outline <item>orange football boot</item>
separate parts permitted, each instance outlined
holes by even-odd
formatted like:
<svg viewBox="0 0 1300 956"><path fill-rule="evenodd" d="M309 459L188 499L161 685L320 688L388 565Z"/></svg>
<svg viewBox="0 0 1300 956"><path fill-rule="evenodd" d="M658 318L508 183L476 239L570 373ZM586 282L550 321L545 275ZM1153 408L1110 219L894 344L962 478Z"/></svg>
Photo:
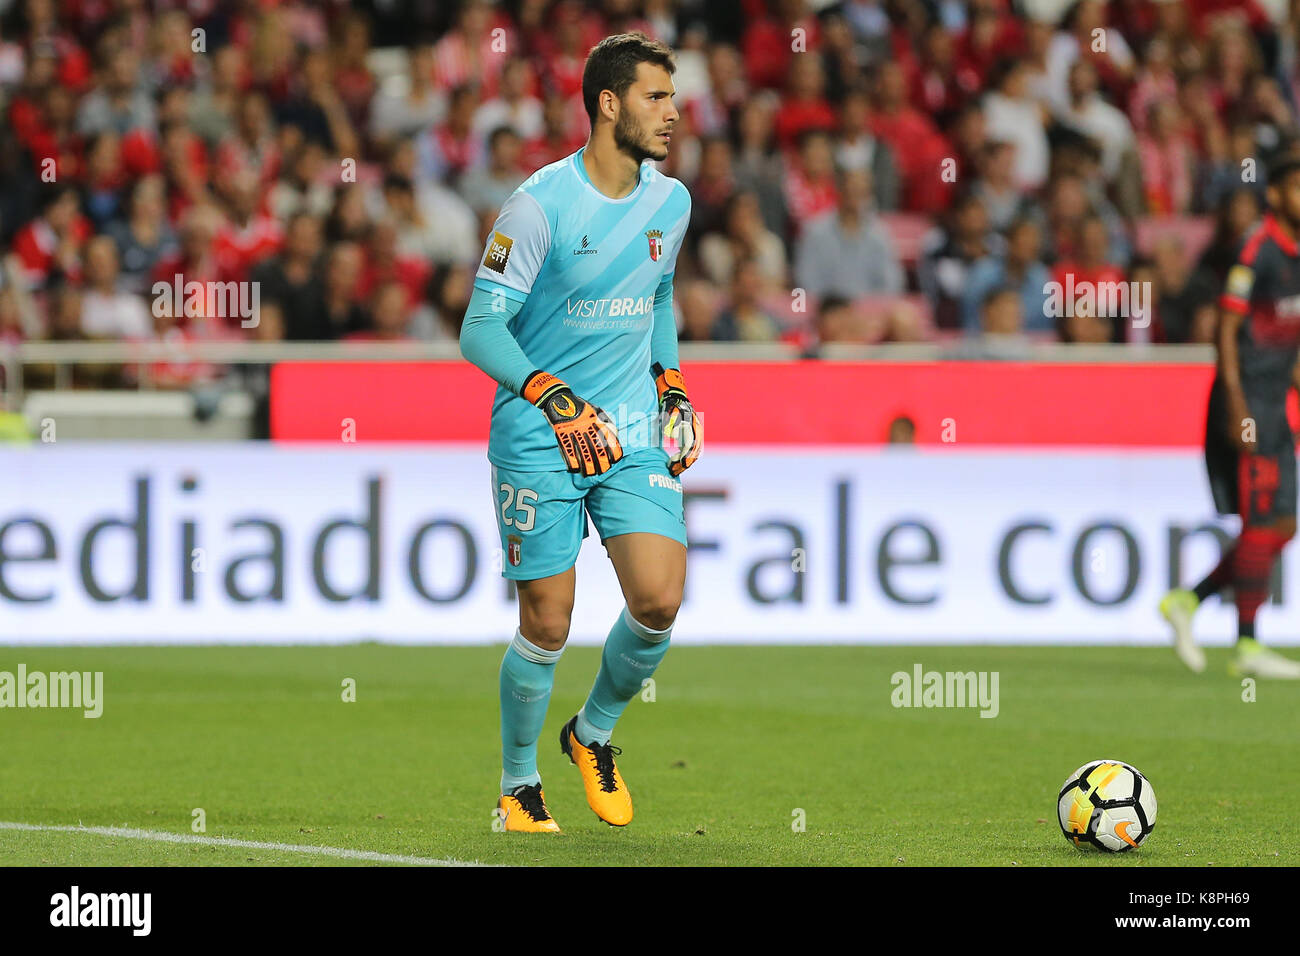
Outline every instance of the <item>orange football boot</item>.
<svg viewBox="0 0 1300 956"><path fill-rule="evenodd" d="M514 789L509 795L501 795L498 806L501 811L505 830L517 832L561 832L559 826L551 816L544 800L544 793L539 784L528 786L521 786Z"/></svg>
<svg viewBox="0 0 1300 956"><path fill-rule="evenodd" d="M614 762L614 755L621 754L621 749L610 745L583 746L574 733L577 718L576 714L562 729L560 739L562 750L578 768L582 776L588 804L601 819L612 826L624 826L632 820L633 812L630 794Z"/></svg>

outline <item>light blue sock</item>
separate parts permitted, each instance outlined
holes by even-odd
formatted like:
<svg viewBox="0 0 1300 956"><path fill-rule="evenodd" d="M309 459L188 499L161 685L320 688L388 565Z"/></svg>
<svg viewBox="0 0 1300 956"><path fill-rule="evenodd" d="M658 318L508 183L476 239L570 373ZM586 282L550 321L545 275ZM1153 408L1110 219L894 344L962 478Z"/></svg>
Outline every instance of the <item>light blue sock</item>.
<svg viewBox="0 0 1300 956"><path fill-rule="evenodd" d="M642 681L652 675L668 649L672 626L659 632L646 627L634 619L626 607L611 630L604 645L601 666L592 689L577 718L575 734L581 744L588 746L593 743L608 744L616 723L630 701L642 688Z"/></svg>
<svg viewBox="0 0 1300 956"><path fill-rule="evenodd" d="M503 765L501 792L508 795L515 787L540 783L536 762L538 740L543 727L553 682L555 667L563 649L552 651L546 650L528 641L518 629L502 660L499 679Z"/></svg>

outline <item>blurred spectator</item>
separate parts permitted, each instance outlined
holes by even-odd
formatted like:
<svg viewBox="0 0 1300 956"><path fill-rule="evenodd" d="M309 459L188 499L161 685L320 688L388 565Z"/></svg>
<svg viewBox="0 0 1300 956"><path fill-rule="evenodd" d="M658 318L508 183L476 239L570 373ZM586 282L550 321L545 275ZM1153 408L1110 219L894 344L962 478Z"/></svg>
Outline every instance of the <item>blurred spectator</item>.
<svg viewBox="0 0 1300 956"><path fill-rule="evenodd" d="M533 95L534 81L532 69L527 59L512 58L508 60L502 69L499 88L497 96L477 107L471 123L472 134L483 140L503 126L513 130L518 139L532 139L541 135L544 127L542 101Z"/></svg>
<svg viewBox="0 0 1300 956"><path fill-rule="evenodd" d="M493 17L485 3L480 0L467 0L459 9L454 25L435 45L433 55L435 85L442 90L460 86L473 79L493 84L506 59L500 55L500 48L494 47L493 29L504 29L501 24L493 22ZM513 36L503 31L499 38L505 41L505 49L514 49Z"/></svg>
<svg viewBox="0 0 1300 956"><path fill-rule="evenodd" d="M718 313L715 291L706 280L692 279L677 285L674 297L674 304L680 315L679 328L679 340L691 342L704 342L711 341L714 326Z"/></svg>
<svg viewBox="0 0 1300 956"><path fill-rule="evenodd" d="M1190 212L1193 181L1193 154L1180 129L1180 116L1174 100L1152 102L1147 127L1148 131L1139 137L1138 145L1147 211L1160 216Z"/></svg>
<svg viewBox="0 0 1300 956"><path fill-rule="evenodd" d="M736 187L731 165L731 145L724 137L708 137L703 143L699 173L691 187L691 230L701 235L721 229L727 207Z"/></svg>
<svg viewBox="0 0 1300 956"><path fill-rule="evenodd" d="M699 254L702 271L720 288L731 281L738 261L752 260L754 278L766 292L785 288L788 277L788 263L784 244L778 236L766 228L761 218L757 196L751 191L737 191L731 195L722 218L723 231L706 234L700 241Z"/></svg>
<svg viewBox="0 0 1300 956"><path fill-rule="evenodd" d="M1069 71L1078 60L1087 59L1096 67L1103 85L1117 91L1131 78L1135 69L1135 60L1132 50L1121 32L1106 22L1106 5L1100 0L1080 0L1069 11L1062 29L1054 35L1047 52L1047 62L1052 102L1063 107L1069 100Z"/></svg>
<svg viewBox="0 0 1300 956"><path fill-rule="evenodd" d="M461 86L451 91L444 120L421 135L418 141L421 175L426 178L446 181L451 184L466 171L480 163L486 148L483 138L473 135L472 123L478 100L478 92L473 86Z"/></svg>
<svg viewBox="0 0 1300 956"><path fill-rule="evenodd" d="M1179 84L1173 68L1173 50L1168 37L1157 34L1149 40L1128 101L1128 115L1132 125L1138 134L1146 133L1152 105L1158 102L1167 102L1179 98Z"/></svg>
<svg viewBox="0 0 1300 956"><path fill-rule="evenodd" d="M80 278L82 246L92 233L91 223L80 213L77 191L69 184L53 184L42 194L42 209L38 216L17 232L13 241L12 250L23 270L22 277L31 289L41 289L56 275L76 280Z"/></svg>
<svg viewBox="0 0 1300 956"><path fill-rule="evenodd" d="M330 184L334 179L325 150L319 143L303 141L282 168L280 178L270 190L267 196L266 204L270 213L283 221L302 211L322 218L330 213L333 200L333 191Z"/></svg>
<svg viewBox="0 0 1300 956"><path fill-rule="evenodd" d="M904 204L908 210L932 213L944 207L950 188L940 175L942 161L950 156L950 147L931 119L908 103L906 92L906 78L902 65L893 61L883 61L875 70L874 88L875 108L871 122L873 134L890 146L897 161L903 182Z"/></svg>
<svg viewBox="0 0 1300 956"><path fill-rule="evenodd" d="M416 202L413 184L408 178L396 173L390 173L385 176L383 187L383 198L387 214L396 221L398 229L398 250L404 254L440 262L454 258L446 248L446 235L439 227L437 221L425 217L421 208Z"/></svg>
<svg viewBox="0 0 1300 956"><path fill-rule="evenodd" d="M120 214L121 192L127 181L127 174L122 162L119 135L111 130L106 130L95 137L87 149L82 204L95 229L101 231Z"/></svg>
<svg viewBox="0 0 1300 956"><path fill-rule="evenodd" d="M150 335L153 323L144 301L139 295L118 289L118 257L116 245L109 236L97 236L89 241L86 247L86 288L82 300L81 329L88 337L112 339L144 339Z"/></svg>
<svg viewBox="0 0 1300 956"><path fill-rule="evenodd" d="M870 129L871 110L870 99L864 91L854 90L847 92L841 104L839 132L835 148L835 163L842 168L868 168L872 175L875 207L879 212L888 212L897 209L900 199L900 186L897 165L892 148L888 144L874 136Z"/></svg>
<svg viewBox="0 0 1300 956"><path fill-rule="evenodd" d="M916 440L916 425L913 419L905 415L898 415L889 422L887 434L887 443L891 445L914 445Z"/></svg>
<svg viewBox="0 0 1300 956"><path fill-rule="evenodd" d="M737 50L730 45L718 43L709 48L708 55L708 86L699 96L685 100L684 110L690 113L694 128L703 136L724 135L728 132L731 115L745 104L748 89L744 76L743 63Z"/></svg>
<svg viewBox="0 0 1300 956"><path fill-rule="evenodd" d="M1097 197L1101 201L1096 203L1084 180L1075 174L1065 173L1053 180L1049 193L1044 220L1044 259L1049 262L1073 258L1078 254L1079 226L1087 216L1098 216L1107 227L1108 248L1116 261L1126 261L1127 255L1123 237L1124 224L1113 208L1104 203L1104 197Z"/></svg>
<svg viewBox="0 0 1300 956"><path fill-rule="evenodd" d="M333 83L353 130L363 130L369 127L369 112L375 88L375 80L366 62L371 46L370 27L366 16L358 11L345 11L335 23L335 41L331 50L333 65Z"/></svg>
<svg viewBox="0 0 1300 956"><path fill-rule="evenodd" d="M847 22L839 11L832 9L820 13L821 38L820 47L824 78L824 95L830 104L841 104L846 93L860 84L860 72L865 60L855 41L853 33Z"/></svg>
<svg viewBox="0 0 1300 956"><path fill-rule="evenodd" d="M988 216L990 226L997 232L1005 232L1015 220L1025 214L1032 204L1015 184L1015 148L1013 143L995 140L986 143L981 151L979 159L979 176L972 187L972 194L982 202Z"/></svg>
<svg viewBox="0 0 1300 956"><path fill-rule="evenodd" d="M741 107L736 120L737 145L732 161L732 169L739 188L753 191L758 200L763 219L768 229L779 236L785 236L789 215L784 198L784 183L785 165L774 144L773 121L773 109L766 100L755 98L748 101Z"/></svg>
<svg viewBox="0 0 1300 956"><path fill-rule="evenodd" d="M943 24L937 21L931 23L922 36L918 69L914 72L910 99L936 120L940 127L948 126L966 99L979 88L979 76L971 63L958 65L956 40L953 33Z"/></svg>
<svg viewBox="0 0 1300 956"><path fill-rule="evenodd" d="M796 158L788 165L785 175L785 201L795 239L802 229L819 217L835 208L837 200L836 176L829 134L818 130L811 130L803 133Z"/></svg>
<svg viewBox="0 0 1300 956"><path fill-rule="evenodd" d="M1097 142L1101 151L1101 174L1107 183L1113 182L1119 174L1126 154L1135 148L1135 140L1132 126L1123 111L1108 103L1098 91L1098 74L1092 60L1080 59L1073 64L1068 75L1068 100L1058 114L1061 122Z"/></svg>
<svg viewBox="0 0 1300 956"><path fill-rule="evenodd" d="M891 22L884 0L848 0L843 6L843 13L866 63L875 63L889 56L891 49Z"/></svg>
<svg viewBox="0 0 1300 956"><path fill-rule="evenodd" d="M821 300L816 318L816 349L828 344L860 344L866 341L860 314L854 310L850 301L842 296L828 295Z"/></svg>
<svg viewBox="0 0 1300 956"><path fill-rule="evenodd" d="M234 131L237 110L249 80L244 50L237 45L224 45L213 51L209 59L211 66L209 73L201 80L190 105L189 119L194 132L208 142L214 144L224 139Z"/></svg>
<svg viewBox="0 0 1300 956"><path fill-rule="evenodd" d="M1235 264L1247 231L1258 221L1263 211L1263 200L1258 192L1248 187L1240 187L1219 202L1215 231L1196 268L1200 281L1217 290L1222 289L1230 269Z"/></svg>
<svg viewBox="0 0 1300 956"><path fill-rule="evenodd" d="M331 243L342 241L360 241L366 234L369 224L365 192L361 186L353 184L343 184L334 189L333 206L326 221L325 234L326 240ZM455 194L436 185L432 187L436 194L448 194L456 209L462 210L472 236L472 215Z"/></svg>
<svg viewBox="0 0 1300 956"><path fill-rule="evenodd" d="M1061 340L1066 343L1089 344L1104 344L1112 341L1116 330L1112 319L1100 317L1090 310L1084 309L1071 309L1058 318Z"/></svg>
<svg viewBox="0 0 1300 956"><path fill-rule="evenodd" d="M155 124L154 104L140 79L138 53L132 46L124 44L111 49L103 66L103 76L94 89L81 100L76 116L76 130L84 136L93 136L108 129L122 135L135 128L152 128Z"/></svg>
<svg viewBox="0 0 1300 956"><path fill-rule="evenodd" d="M337 155L348 157L358 157L360 142L336 85L328 53L322 50L308 50L303 57L301 72L294 77L290 94L280 105L277 118L282 125L296 128L304 139L320 143Z"/></svg>
<svg viewBox="0 0 1300 956"><path fill-rule="evenodd" d="M321 225L318 219L306 212L298 212L289 219L283 244L278 255L255 266L250 279L258 283L261 303L275 302L284 326L284 337L297 339L312 337L303 331L313 329L317 315L323 308L319 268L322 246Z"/></svg>
<svg viewBox="0 0 1300 956"><path fill-rule="evenodd" d="M1024 316L1022 310L1022 299L1019 291L1013 288L1005 287L990 291L984 298L981 308L981 328L986 345L992 343L1005 343L1019 338L1024 330Z"/></svg>
<svg viewBox="0 0 1300 956"><path fill-rule="evenodd" d="M208 152L204 144L183 122L173 120L162 124L160 130L161 170L168 186L168 216L174 221L179 220L189 208L206 204L210 201Z"/></svg>
<svg viewBox="0 0 1300 956"><path fill-rule="evenodd" d="M462 322L472 294L473 281L471 269L455 266L444 266L434 271L430 284L429 298L431 305L430 317L432 321L424 334L417 333L417 337L427 340L458 340Z"/></svg>
<svg viewBox="0 0 1300 956"><path fill-rule="evenodd" d="M1001 245L990 233L988 217L982 201L972 192L958 198L949 214L946 227L935 231L926 239L918 266L918 277L922 291L930 301L935 323L940 329L954 329L962 327L961 300L975 262L998 253Z"/></svg>
<svg viewBox="0 0 1300 956"><path fill-rule="evenodd" d="M270 257L278 250L283 238L282 227L278 220L260 211L261 184L257 173L251 169L244 169L234 174L227 189L229 216L222 222L215 235L213 249L223 276L239 281L244 280L253 265Z"/></svg>
<svg viewBox="0 0 1300 956"><path fill-rule="evenodd" d="M1014 289L1021 297L1020 315L1024 331L1051 332L1055 330L1055 320L1047 314L1047 284L1051 278L1048 268L1039 258L1041 232L1034 219L1026 217L1017 220L1008 230L1005 253L983 257L971 267L962 297L962 326L970 334L981 329L981 311L988 296L997 290Z"/></svg>
<svg viewBox="0 0 1300 956"><path fill-rule="evenodd" d="M767 342L774 341L779 337L781 329L778 320L762 306L760 294L761 286L757 265L753 260L744 259L737 262L731 287L730 307L720 314L710 331L711 338L721 341Z"/></svg>
<svg viewBox="0 0 1300 956"><path fill-rule="evenodd" d="M377 287L371 298L371 307L367 324L363 329L347 334L344 339L352 341L409 341L410 304L405 288L398 281L388 281Z"/></svg>
<svg viewBox="0 0 1300 956"><path fill-rule="evenodd" d="M477 214L491 213L493 218L505 201L528 176L529 172L520 165L520 157L522 142L517 132L508 125L495 128L489 137L489 156L487 165L470 171L460 178L458 185L458 192L467 205Z"/></svg>
<svg viewBox="0 0 1300 956"><path fill-rule="evenodd" d="M216 249L216 238L224 223L219 211L210 204L194 206L187 210L181 221L179 248L175 254L158 261L153 274L153 283L160 282L172 287L178 282L183 286L195 281L206 288L209 283L230 281L233 277L226 271ZM208 315L205 307L200 315L176 315L174 321L199 338L218 337L223 334L227 316Z"/></svg>
<svg viewBox="0 0 1300 956"><path fill-rule="evenodd" d="M880 223L871 206L871 175L864 169L843 171L839 176L840 194L837 208L810 223L803 238L799 241L796 255L795 280L809 295L818 298L828 295L855 297L867 295L898 295L904 291L904 273L887 230Z"/></svg>
<svg viewBox="0 0 1300 956"><path fill-rule="evenodd" d="M964 327L975 355L1007 356L976 338L988 296L998 322L1013 289L1027 337L1047 331L1045 269L1059 281L1148 281L1156 294L1150 331L1135 321L1104 328L1111 316L1063 316L1060 331L1068 340L1205 341L1213 324L1214 296L1260 206L1268 162L1300 134L1296 121L1299 3L1216 0L1106 3L1095 0L643 0L527 0L446 4L174 3L14 0L0 18L0 258L14 263L23 335L70 334L68 314L80 323L83 250L91 313L115 316L130 293L150 312L150 282L256 280L289 339L337 338L366 329L364 308L404 290L402 334L429 341L455 328L496 210L525 176L578 150L589 131L580 83L586 52L606 34L640 28L675 45L680 119L663 172L688 184L694 212L678 261L677 297L685 340L744 339L795 341L812 333L791 310L790 283L817 297L846 297L848 315L828 309L829 338L855 342L906 341L940 328ZM231 335L275 341L278 335L214 316L177 314L156 321L167 341ZM1142 217L1219 215L1216 237L1194 265L1186 259L1206 224L1189 222L1173 242L1150 238L1171 228ZM179 382L209 375L179 365L165 374ZM194 52L190 29L204 27L207 49ZM74 382L114 380L79 368ZM7 304L4 336L20 334Z"/></svg>
<svg viewBox="0 0 1300 956"><path fill-rule="evenodd" d="M1110 261L1107 231L1104 221L1097 215L1086 217L1078 228L1077 254L1058 263L1052 278L1064 291L1067 302L1072 297L1071 290L1083 290L1086 286L1096 291L1105 284L1127 282L1124 272ZM1115 310L1108 310L1099 306L1081 321L1073 322L1074 316L1067 317L1065 341L1121 341L1122 321L1128 317ZM1096 339L1102 324L1110 331L1105 339ZM1067 304L1066 311L1081 311ZM1116 310L1122 305L1115 300ZM1099 295L1095 298L1100 302L1103 298Z"/></svg>
<svg viewBox="0 0 1300 956"><path fill-rule="evenodd" d="M579 105L577 112L579 116L575 117L574 103L557 94L552 93L546 97L543 107L543 130L541 134L525 143L521 156L521 164L529 173L566 157L585 144L585 135L577 130L587 122L585 113Z"/></svg>
<svg viewBox="0 0 1300 956"><path fill-rule="evenodd" d="M837 126L836 116L824 95L825 79L822 61L817 56L794 56L786 92L775 119L775 130L780 148L790 149L800 142L805 133L813 130L832 131Z"/></svg>
<svg viewBox="0 0 1300 956"><path fill-rule="evenodd" d="M772 89L781 87L796 63L804 57L792 52L791 36L802 36L806 51L819 50L820 33L816 19L808 15L804 0L780 0L768 6L764 13L749 21L741 39L741 46L749 80L752 85ZM794 30L802 31L795 35Z"/></svg>
<svg viewBox="0 0 1300 956"><path fill-rule="evenodd" d="M414 46L408 53L408 68L405 77L392 77L385 86L378 89L370 110L370 135L380 149L386 149L395 139L411 137L442 120L446 106L445 97L433 87L433 54L430 45L421 43Z"/></svg>
<svg viewBox="0 0 1300 956"><path fill-rule="evenodd" d="M339 242L329 252L324 273L324 285L323 308L304 318L307 324L297 326L287 323L287 339L328 340L341 338L351 333L361 331L366 328L366 316L356 300L363 264L362 249L354 242Z"/></svg>
<svg viewBox="0 0 1300 956"><path fill-rule="evenodd" d="M409 304L415 308L423 299L432 270L429 260L399 251L397 223L390 217L381 217L370 225L364 248L364 264L357 292L358 298L367 299L382 284L392 281L399 282L407 292Z"/></svg>
<svg viewBox="0 0 1300 956"><path fill-rule="evenodd" d="M246 96L238 103L236 129L221 141L215 155L215 163L220 172L220 181L223 185L232 181L242 174L251 174L259 188L271 184L279 174L281 156L272 131L269 108L264 97L254 91Z"/></svg>
<svg viewBox="0 0 1300 956"><path fill-rule="evenodd" d="M1175 343L1212 343L1217 321L1215 303L1221 287L1208 282L1205 275L1194 271L1181 238L1172 236L1158 242L1153 251L1152 275L1157 293L1154 318L1160 341ZM1131 281L1139 281L1138 275L1130 275Z"/></svg>
<svg viewBox="0 0 1300 956"><path fill-rule="evenodd" d="M988 135L993 139L1011 142L1015 147L1015 179L1019 188L1029 190L1040 188L1047 179L1049 168L1049 149L1045 126L1047 118L1046 108L1030 93L1028 71L1024 61L1008 58L1000 65L991 91L985 95L983 103Z"/></svg>

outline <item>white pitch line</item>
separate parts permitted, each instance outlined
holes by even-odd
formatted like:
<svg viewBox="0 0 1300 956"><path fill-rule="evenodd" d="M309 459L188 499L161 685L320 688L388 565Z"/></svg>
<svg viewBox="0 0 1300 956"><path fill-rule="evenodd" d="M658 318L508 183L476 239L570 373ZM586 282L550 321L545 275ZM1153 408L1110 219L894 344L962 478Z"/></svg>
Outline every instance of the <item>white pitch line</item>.
<svg viewBox="0 0 1300 956"><path fill-rule="evenodd" d="M422 866L479 866L490 865L451 859L439 859L390 854L325 846L297 845L188 834L115 827L92 827L65 825L42 825L0 821L0 830L11 830L35 832L67 832L169 843L203 845L234 848L281 851L371 862L408 864Z"/></svg>

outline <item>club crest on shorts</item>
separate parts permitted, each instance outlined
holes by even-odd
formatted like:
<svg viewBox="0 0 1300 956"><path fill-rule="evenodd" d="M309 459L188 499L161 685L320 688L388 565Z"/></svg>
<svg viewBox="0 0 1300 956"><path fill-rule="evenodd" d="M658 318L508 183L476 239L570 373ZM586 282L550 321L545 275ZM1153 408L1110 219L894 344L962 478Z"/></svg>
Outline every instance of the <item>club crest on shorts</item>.
<svg viewBox="0 0 1300 956"><path fill-rule="evenodd" d="M651 230L646 233L649 244L649 254L652 261L658 261L663 252L662 231L658 230Z"/></svg>
<svg viewBox="0 0 1300 956"><path fill-rule="evenodd" d="M519 536L512 534L507 537L507 559L510 565L515 567L519 566L521 560L522 540Z"/></svg>

